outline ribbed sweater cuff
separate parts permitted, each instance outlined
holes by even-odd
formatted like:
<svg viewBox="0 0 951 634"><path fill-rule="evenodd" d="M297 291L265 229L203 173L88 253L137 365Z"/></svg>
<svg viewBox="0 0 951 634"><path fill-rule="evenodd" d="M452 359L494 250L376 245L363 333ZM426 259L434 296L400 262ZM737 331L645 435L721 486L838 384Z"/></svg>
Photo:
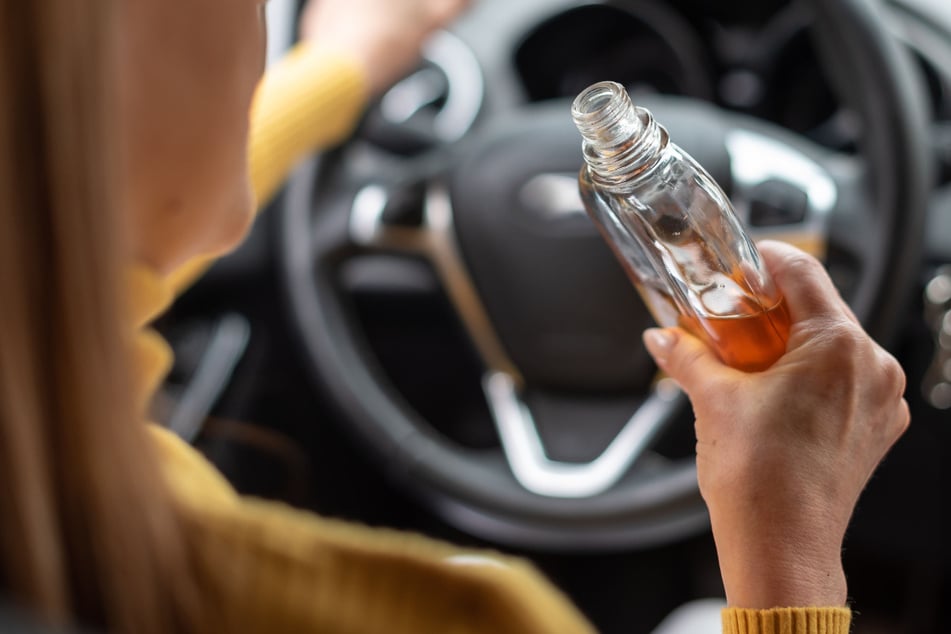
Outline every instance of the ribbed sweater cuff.
<svg viewBox="0 0 951 634"><path fill-rule="evenodd" d="M722 611L722 627L725 634L848 634L851 620L851 611L847 608L835 607L777 608L762 610L727 608Z"/></svg>

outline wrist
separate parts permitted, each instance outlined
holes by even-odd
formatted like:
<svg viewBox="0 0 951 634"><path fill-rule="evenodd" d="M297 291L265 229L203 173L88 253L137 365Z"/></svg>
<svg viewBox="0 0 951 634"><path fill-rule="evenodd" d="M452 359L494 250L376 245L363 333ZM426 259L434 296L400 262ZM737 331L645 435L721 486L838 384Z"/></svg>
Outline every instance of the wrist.
<svg viewBox="0 0 951 634"><path fill-rule="evenodd" d="M844 572L840 566L832 566L821 569L783 564L771 564L768 570L758 567L736 572L728 577L724 574L724 584L728 605L735 608L756 609L767 609L783 607L845 607L847 599L847 588Z"/></svg>
<svg viewBox="0 0 951 634"><path fill-rule="evenodd" d="M754 609L766 609L778 607L817 607L846 606L847 586L838 544L822 544L802 539L789 540L775 533L776 537L758 542L751 539L717 539L717 550L728 603L731 607Z"/></svg>

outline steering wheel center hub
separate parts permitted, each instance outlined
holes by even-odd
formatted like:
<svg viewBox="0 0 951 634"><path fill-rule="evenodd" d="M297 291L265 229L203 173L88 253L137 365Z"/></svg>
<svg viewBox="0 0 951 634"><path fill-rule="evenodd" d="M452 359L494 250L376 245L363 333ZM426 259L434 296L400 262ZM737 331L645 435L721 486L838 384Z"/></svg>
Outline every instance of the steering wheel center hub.
<svg viewBox="0 0 951 634"><path fill-rule="evenodd" d="M650 317L619 265L586 215L577 192L577 174L580 167L580 137L571 123L567 101L525 107L485 129L470 147L451 175L451 197L457 238L465 261L504 347L529 384L565 390L592 391L647 387L654 368L640 342L640 332L650 325Z"/></svg>

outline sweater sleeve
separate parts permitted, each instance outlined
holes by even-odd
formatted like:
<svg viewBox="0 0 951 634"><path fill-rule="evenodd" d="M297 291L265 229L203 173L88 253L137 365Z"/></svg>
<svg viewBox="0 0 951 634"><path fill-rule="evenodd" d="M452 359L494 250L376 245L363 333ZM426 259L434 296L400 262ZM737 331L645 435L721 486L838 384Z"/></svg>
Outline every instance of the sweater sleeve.
<svg viewBox="0 0 951 634"><path fill-rule="evenodd" d="M168 485L184 513L202 579L225 608L221 632L387 632L392 634L449 633L531 634L536 633L582 634L594 631L573 605L527 562L497 553L464 551L423 536L329 519L271 502L240 498L199 453L165 429L151 429Z"/></svg>
<svg viewBox="0 0 951 634"><path fill-rule="evenodd" d="M258 210L266 205L299 160L310 153L339 143L349 135L362 112L368 96L368 89L364 73L357 63L345 55L304 43L299 45L268 70L257 90L251 112L248 156L250 176ZM193 259L171 274L168 281L175 294L182 292L209 267L215 258L206 256Z"/></svg>
<svg viewBox="0 0 951 634"><path fill-rule="evenodd" d="M340 143L349 135L363 110L368 94L365 76L357 63L346 56L305 43L299 45L268 71L258 89L252 109L249 148L249 160L252 185L260 208L266 204L297 162L308 153Z"/></svg>
<svg viewBox="0 0 951 634"><path fill-rule="evenodd" d="M722 613L722 630L724 634L848 634L851 620L851 610L843 607L811 607L809 608L777 608L766 610L756 610L733 608L725 608Z"/></svg>

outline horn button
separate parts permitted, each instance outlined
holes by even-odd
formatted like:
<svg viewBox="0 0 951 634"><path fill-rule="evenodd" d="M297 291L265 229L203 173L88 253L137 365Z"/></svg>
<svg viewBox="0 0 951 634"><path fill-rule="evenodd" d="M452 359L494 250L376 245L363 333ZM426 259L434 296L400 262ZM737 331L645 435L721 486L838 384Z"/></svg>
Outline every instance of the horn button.
<svg viewBox="0 0 951 634"><path fill-rule="evenodd" d="M641 332L653 322L618 263L581 207L576 178L581 165L581 139L570 120L568 103L533 105L486 128L469 148L451 175L450 186L456 232L462 254L504 347L530 386L583 393L628 390L649 385L655 369L640 341Z"/></svg>

